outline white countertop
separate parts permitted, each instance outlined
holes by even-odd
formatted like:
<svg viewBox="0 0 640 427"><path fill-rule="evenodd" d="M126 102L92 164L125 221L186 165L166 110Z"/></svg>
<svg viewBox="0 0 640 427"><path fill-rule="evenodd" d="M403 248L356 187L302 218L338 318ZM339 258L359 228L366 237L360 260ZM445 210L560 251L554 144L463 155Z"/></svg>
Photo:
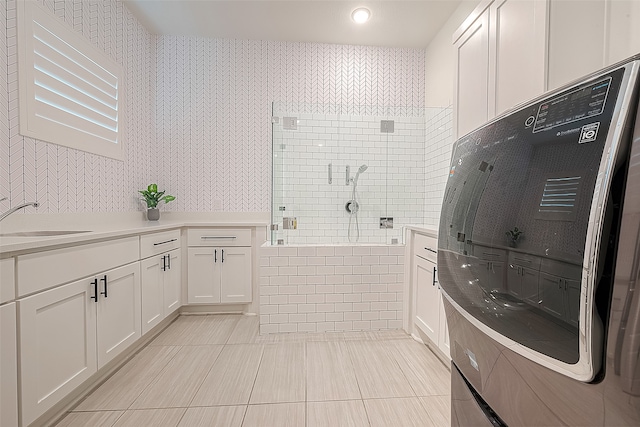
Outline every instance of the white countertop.
<svg viewBox="0 0 640 427"><path fill-rule="evenodd" d="M160 221L147 221L142 212L131 212L127 213L73 214L15 214L3 221L0 228L0 254L39 250L56 246L69 245L161 231L185 227L265 227L269 225L270 221L269 213L193 213L162 212ZM89 232L49 236L36 236L32 237L16 236L2 236L1 234L36 230L41 231L51 231L55 230L74 231L86 230Z"/></svg>
<svg viewBox="0 0 640 427"><path fill-rule="evenodd" d="M437 239L438 235L437 233L437 229L421 225L407 225L406 228L413 231L433 237Z"/></svg>

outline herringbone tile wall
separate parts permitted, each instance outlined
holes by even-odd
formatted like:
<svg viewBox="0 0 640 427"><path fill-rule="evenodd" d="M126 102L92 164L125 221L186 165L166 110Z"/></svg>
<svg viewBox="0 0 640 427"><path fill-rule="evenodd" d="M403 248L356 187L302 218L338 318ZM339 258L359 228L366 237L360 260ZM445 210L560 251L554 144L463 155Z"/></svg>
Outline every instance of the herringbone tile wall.
<svg viewBox="0 0 640 427"><path fill-rule="evenodd" d="M387 107L396 107L394 115L402 117L416 116L413 108L424 108L425 80L425 63L424 50L263 41L232 40L163 36L157 42L156 149L153 175L161 177L161 185L179 198L166 208L182 211L270 211L272 147L271 134L271 102L278 101L288 110L303 113L370 115L388 114ZM313 107L321 106L327 111L312 111ZM384 107L384 112L374 111L378 106Z"/></svg>
<svg viewBox="0 0 640 427"><path fill-rule="evenodd" d="M151 150L153 126L152 120L154 64L152 58L155 40L120 1L110 0L37 0L48 9L122 66L125 77L126 100L124 113L125 125L126 160L122 162L21 136L19 132L18 107L18 78L16 42L16 5L18 0L2 0L0 4L0 89L0 195L9 197L8 201L0 202L0 210L23 202L36 200L42 204L37 212L104 212L140 210L136 190L145 187L151 178Z"/></svg>
<svg viewBox="0 0 640 427"><path fill-rule="evenodd" d="M229 40L150 35L121 2L114 0L37 0L122 66L125 74L126 155L124 163L22 136L19 132L16 37L16 2L21 0L0 1L0 70L0 94L0 195L7 195L10 201L0 202L0 210L25 201L37 200L42 204L37 212L100 212L141 210L137 192L152 180L179 198L166 209L185 211L270 211L271 186L271 103L275 101L294 104L333 106L324 114L349 114L376 115L373 111L355 111L362 106L399 107L400 114L412 115L411 107L424 108L425 78L424 50L261 41Z"/></svg>

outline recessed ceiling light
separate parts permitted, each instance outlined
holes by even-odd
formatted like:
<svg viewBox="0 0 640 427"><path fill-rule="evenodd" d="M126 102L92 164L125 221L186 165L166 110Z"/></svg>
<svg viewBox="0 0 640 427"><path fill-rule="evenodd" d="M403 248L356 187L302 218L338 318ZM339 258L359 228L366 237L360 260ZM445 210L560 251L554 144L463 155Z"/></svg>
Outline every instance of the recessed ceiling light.
<svg viewBox="0 0 640 427"><path fill-rule="evenodd" d="M359 8L353 11L351 16L353 21L358 24L362 24L368 21L370 17L371 13L368 9L364 8Z"/></svg>

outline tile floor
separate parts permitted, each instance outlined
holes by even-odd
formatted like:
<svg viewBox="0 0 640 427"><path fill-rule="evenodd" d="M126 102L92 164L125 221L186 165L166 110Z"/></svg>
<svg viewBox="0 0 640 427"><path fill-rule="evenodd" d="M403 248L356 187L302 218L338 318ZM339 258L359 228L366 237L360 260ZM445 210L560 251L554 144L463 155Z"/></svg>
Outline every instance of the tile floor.
<svg viewBox="0 0 640 427"><path fill-rule="evenodd" d="M313 427L318 426L450 426L450 374L444 365L424 346L414 341L402 331L258 335L258 321L256 317L237 315L212 315L208 316L181 316L130 361L78 405L57 426L105 427L142 426L164 427L221 426Z"/></svg>

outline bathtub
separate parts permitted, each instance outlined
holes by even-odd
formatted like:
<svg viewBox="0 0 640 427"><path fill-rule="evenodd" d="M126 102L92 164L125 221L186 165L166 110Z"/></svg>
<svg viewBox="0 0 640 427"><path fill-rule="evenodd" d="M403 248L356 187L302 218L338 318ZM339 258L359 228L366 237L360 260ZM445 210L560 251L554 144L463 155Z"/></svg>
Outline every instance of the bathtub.
<svg viewBox="0 0 640 427"><path fill-rule="evenodd" d="M260 269L260 334L295 332L357 331L401 329L403 312L404 245L357 244L321 245L298 245L276 246L266 244L259 249Z"/></svg>

